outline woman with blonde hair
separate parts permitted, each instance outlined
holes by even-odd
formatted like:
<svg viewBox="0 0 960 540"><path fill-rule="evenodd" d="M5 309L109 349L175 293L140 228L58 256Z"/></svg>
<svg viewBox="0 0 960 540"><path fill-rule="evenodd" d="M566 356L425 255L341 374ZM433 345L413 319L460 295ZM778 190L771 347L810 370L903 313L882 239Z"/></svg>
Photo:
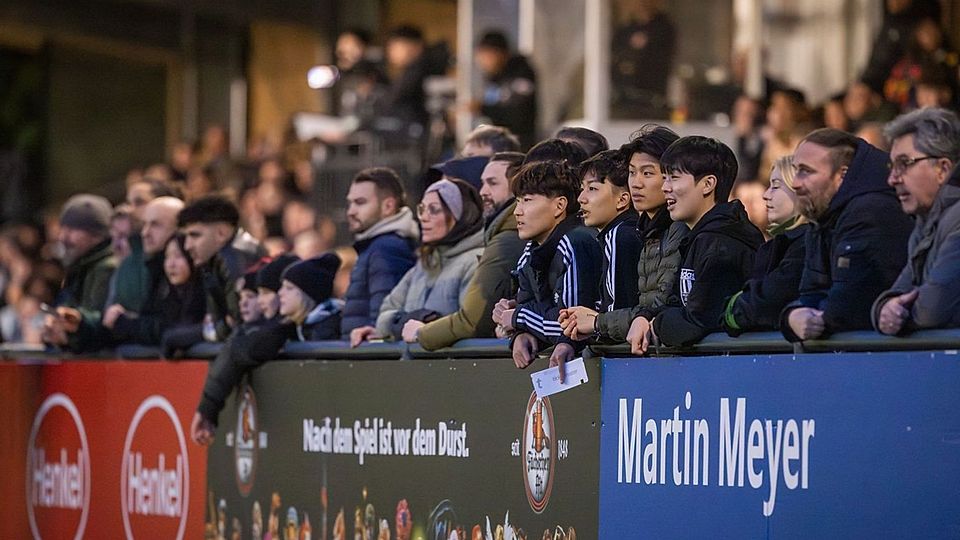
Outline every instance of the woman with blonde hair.
<svg viewBox="0 0 960 540"><path fill-rule="evenodd" d="M800 212L796 194L793 188L794 172L792 155L777 159L773 164L769 186L763 195L769 224L767 232L772 237L757 250L752 276L740 292L728 299L722 321L724 327L728 334L735 336L747 331L778 330L781 311L790 302L797 299L804 262L804 235L810 226Z"/></svg>

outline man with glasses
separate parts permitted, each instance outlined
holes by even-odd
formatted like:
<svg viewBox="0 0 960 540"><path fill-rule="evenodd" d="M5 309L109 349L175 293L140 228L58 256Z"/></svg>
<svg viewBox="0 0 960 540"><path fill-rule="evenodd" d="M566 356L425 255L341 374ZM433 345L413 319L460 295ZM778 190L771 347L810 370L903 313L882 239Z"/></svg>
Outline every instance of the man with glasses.
<svg viewBox="0 0 960 540"><path fill-rule="evenodd" d="M960 158L960 121L954 112L938 108L925 108L900 116L887 125L883 133L891 143L889 185L895 189L903 211L917 219L909 241L908 259L895 283L874 302L872 314L874 328L885 334L894 335L915 329L960 326L960 203L960 187L953 184L959 178L955 166Z"/></svg>
<svg viewBox="0 0 960 540"><path fill-rule="evenodd" d="M799 144L794 153L795 178L794 185L801 211L814 225L807 233L805 258L798 299L783 310L780 327L789 341L816 339L837 331L871 329L871 305L874 298L892 284L906 261L907 243L913 223L900 209L895 191L885 183L890 171L885 153L863 140L843 131L825 128L811 132Z"/></svg>

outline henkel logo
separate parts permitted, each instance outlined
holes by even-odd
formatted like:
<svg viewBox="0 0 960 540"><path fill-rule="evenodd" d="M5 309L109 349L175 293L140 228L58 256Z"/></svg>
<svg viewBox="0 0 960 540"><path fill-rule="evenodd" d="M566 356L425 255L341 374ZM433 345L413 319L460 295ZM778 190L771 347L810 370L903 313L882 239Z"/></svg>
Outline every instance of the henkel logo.
<svg viewBox="0 0 960 540"><path fill-rule="evenodd" d="M256 399L251 386L244 384L239 391L237 422L233 438L235 458L236 481L239 492L244 497L248 496L253 486L255 478L259 440Z"/></svg>
<svg viewBox="0 0 960 540"><path fill-rule="evenodd" d="M554 477L554 468L556 457L556 444L553 414L549 398L539 398L534 391L529 399L526 411L522 440L524 485L528 501L532 510L539 514L545 509L549 501Z"/></svg>
<svg viewBox="0 0 960 540"><path fill-rule="evenodd" d="M121 502L122 516L126 538L131 539L139 537L182 539L186 527L189 504L189 460L183 429L175 410L167 399L159 395L151 395L143 401L132 418L126 437L122 455L121 476Z"/></svg>
<svg viewBox="0 0 960 540"><path fill-rule="evenodd" d="M83 538L90 507L90 453L86 434L80 414L72 400L66 394L56 393L49 396L41 405L34 419L27 447L26 501L30 527L35 539L58 537L79 539ZM74 535L65 535L64 531L75 531Z"/></svg>

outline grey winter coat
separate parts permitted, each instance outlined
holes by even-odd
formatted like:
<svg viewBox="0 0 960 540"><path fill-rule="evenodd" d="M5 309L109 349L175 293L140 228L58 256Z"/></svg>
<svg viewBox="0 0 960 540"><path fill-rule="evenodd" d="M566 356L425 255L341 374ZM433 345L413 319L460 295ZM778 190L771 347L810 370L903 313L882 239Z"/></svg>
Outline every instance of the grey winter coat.
<svg viewBox="0 0 960 540"><path fill-rule="evenodd" d="M397 316L422 309L435 312L441 316L449 314L458 310L465 295L467 287L476 269L484 248L483 231L480 230L452 246L440 246L430 255L430 260L426 265L423 259L407 272L382 303L376 325L377 333L386 338L399 340L400 335L394 335L392 330Z"/></svg>
<svg viewBox="0 0 960 540"><path fill-rule="evenodd" d="M631 324L641 311L658 308L669 303L673 291L681 260L679 249L682 240L689 232L689 228L682 223L671 221L667 210L663 206L652 220L643 215L638 224L638 234L642 235L644 244L637 264L639 298L636 306L598 314L596 328L602 340L620 342L625 341Z"/></svg>
<svg viewBox="0 0 960 540"><path fill-rule="evenodd" d="M906 293L915 288L919 288L919 294L912 306L910 316L904 326L905 331L927 328L960 327L960 203L960 187L946 183L941 187L928 215L918 217L908 243L908 261L890 289L882 293L873 304L872 321L874 328L878 328L879 315L883 305L892 297Z"/></svg>

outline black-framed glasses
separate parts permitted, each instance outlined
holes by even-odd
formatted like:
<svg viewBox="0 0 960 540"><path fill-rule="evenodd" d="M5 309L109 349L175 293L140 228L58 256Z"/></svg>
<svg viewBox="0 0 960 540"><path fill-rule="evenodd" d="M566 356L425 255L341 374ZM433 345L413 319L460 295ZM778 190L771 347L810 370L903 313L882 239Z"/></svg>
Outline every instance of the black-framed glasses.
<svg viewBox="0 0 960 540"><path fill-rule="evenodd" d="M912 166L921 161L929 159L940 159L942 156L919 156L911 158L907 158L902 156L888 162L888 167L896 176L900 176L906 172Z"/></svg>

